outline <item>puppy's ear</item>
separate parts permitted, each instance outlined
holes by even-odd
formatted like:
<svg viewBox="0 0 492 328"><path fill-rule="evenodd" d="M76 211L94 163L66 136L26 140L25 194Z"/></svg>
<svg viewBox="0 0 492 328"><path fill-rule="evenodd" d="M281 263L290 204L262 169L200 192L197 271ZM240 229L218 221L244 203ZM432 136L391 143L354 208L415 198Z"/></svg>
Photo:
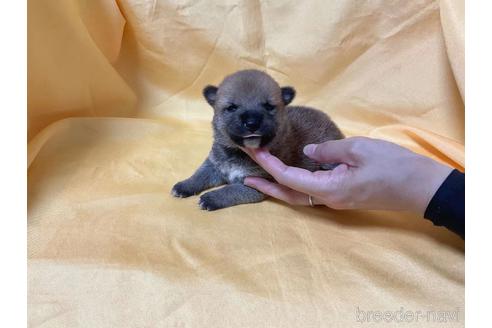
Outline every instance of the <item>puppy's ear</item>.
<svg viewBox="0 0 492 328"><path fill-rule="evenodd" d="M284 103L284 105L287 105L291 103L295 96L296 92L294 88L288 86L286 87L282 87L281 90L282 99Z"/></svg>
<svg viewBox="0 0 492 328"><path fill-rule="evenodd" d="M218 87L211 85L207 85L203 90L203 95L208 103L212 106L214 106L216 99Z"/></svg>

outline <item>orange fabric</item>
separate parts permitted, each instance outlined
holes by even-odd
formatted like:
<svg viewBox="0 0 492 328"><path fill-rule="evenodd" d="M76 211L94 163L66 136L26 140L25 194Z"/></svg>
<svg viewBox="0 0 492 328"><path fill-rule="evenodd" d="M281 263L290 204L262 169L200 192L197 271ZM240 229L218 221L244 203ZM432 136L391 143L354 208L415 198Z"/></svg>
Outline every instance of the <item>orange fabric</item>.
<svg viewBox="0 0 492 328"><path fill-rule="evenodd" d="M324 208L294 208L273 200L211 212L199 211L196 197L175 200L169 192L174 183L189 176L206 156L212 141L210 123L212 112L200 95L204 85L218 83L225 75L242 68L264 69L283 85L294 85L298 95L293 104L313 106L327 112L347 135L363 135L390 140L464 170L464 6L462 1L395 1L382 3L351 1L148 1L28 0L28 258L28 325L48 327L349 327L357 325L356 309L368 311L452 311L459 309L459 320L448 323L447 328L464 326L464 242L451 233L413 215L403 213L331 210ZM442 323L420 319L407 325L442 327Z"/></svg>

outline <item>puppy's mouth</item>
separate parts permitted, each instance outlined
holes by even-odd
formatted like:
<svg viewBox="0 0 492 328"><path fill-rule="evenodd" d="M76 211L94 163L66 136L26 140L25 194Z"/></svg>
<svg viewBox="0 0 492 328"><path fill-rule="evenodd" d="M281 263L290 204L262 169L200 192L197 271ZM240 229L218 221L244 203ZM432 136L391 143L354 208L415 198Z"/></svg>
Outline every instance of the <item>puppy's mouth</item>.
<svg viewBox="0 0 492 328"><path fill-rule="evenodd" d="M229 137L231 138L234 143L241 147L252 148L258 148L267 147L270 142L275 138L275 134L263 134L255 133L242 135L238 135L229 133Z"/></svg>
<svg viewBox="0 0 492 328"><path fill-rule="evenodd" d="M250 134L242 137L242 141L245 147L248 148L259 148L261 144L263 135L258 134Z"/></svg>

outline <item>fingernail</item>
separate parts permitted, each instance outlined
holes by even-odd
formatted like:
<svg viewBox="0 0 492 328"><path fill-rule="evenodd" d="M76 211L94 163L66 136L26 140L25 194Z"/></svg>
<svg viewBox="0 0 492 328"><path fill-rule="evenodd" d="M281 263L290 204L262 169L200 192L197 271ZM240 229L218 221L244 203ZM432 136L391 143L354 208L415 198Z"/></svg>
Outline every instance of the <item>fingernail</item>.
<svg viewBox="0 0 492 328"><path fill-rule="evenodd" d="M316 146L313 144L308 144L310 145L306 145L303 150L304 154L310 156L308 155L312 155L314 153L315 149Z"/></svg>
<svg viewBox="0 0 492 328"><path fill-rule="evenodd" d="M262 150L258 150L254 152L256 153L254 154L256 158L265 159L269 156L267 155L269 155L267 151Z"/></svg>
<svg viewBox="0 0 492 328"><path fill-rule="evenodd" d="M250 186L254 186L254 180L256 180L252 177L246 177L243 182L244 185Z"/></svg>

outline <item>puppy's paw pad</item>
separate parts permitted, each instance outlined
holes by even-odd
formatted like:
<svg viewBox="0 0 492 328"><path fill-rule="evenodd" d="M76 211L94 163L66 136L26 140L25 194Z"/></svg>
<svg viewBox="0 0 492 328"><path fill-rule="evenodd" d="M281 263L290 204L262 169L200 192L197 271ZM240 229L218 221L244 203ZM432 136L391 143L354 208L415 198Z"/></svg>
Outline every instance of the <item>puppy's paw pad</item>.
<svg viewBox="0 0 492 328"><path fill-rule="evenodd" d="M186 187L186 185L181 182L179 182L172 188L171 193L174 197L183 198L189 197L195 194L195 193L190 190L190 189Z"/></svg>
<svg viewBox="0 0 492 328"><path fill-rule="evenodd" d="M213 196L206 194L201 196L198 204L202 210L213 211L222 208L219 204L215 201Z"/></svg>

